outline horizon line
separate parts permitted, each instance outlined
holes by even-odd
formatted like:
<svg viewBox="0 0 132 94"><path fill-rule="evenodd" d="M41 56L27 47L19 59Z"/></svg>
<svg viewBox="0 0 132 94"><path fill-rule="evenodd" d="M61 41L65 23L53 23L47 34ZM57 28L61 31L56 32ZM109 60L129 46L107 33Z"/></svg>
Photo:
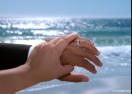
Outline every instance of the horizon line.
<svg viewBox="0 0 132 94"><path fill-rule="evenodd" d="M104 18L109 19L131 19L131 16L129 17L130 16L126 17L105 17L97 16L99 17L95 16L97 17L87 16L0 16L0 18L90 18L97 19L95 18L106 19Z"/></svg>

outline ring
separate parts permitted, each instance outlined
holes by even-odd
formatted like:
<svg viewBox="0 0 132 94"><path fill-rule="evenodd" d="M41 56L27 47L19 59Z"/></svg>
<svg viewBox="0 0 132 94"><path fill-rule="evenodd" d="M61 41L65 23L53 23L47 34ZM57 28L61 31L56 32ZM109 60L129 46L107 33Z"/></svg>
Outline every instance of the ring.
<svg viewBox="0 0 132 94"><path fill-rule="evenodd" d="M77 45L76 43L77 47L80 47L80 40L77 40Z"/></svg>

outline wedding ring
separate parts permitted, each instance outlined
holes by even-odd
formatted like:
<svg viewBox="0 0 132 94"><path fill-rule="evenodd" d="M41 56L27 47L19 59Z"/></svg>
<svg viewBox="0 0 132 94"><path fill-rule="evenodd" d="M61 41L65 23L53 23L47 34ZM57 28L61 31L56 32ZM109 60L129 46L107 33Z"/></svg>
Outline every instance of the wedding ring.
<svg viewBox="0 0 132 94"><path fill-rule="evenodd" d="M77 45L76 43L77 47L80 47L80 40L77 40Z"/></svg>

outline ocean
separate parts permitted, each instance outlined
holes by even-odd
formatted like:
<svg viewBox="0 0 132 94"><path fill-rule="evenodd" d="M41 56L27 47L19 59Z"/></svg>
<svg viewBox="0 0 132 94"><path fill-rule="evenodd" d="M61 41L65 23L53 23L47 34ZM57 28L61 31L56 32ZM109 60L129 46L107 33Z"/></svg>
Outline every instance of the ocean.
<svg viewBox="0 0 132 94"><path fill-rule="evenodd" d="M46 17L44 18L40 17L34 18L6 17L1 17L0 20L0 42L3 43L9 43L30 44L39 43L45 39L72 33L74 32L78 33L80 37L84 37L89 39L94 42L96 47L98 48L101 53L99 57L100 59L103 63L103 68L98 68L97 66L98 74L94 75L82 68L76 67L73 73L81 73L86 75L90 78L90 82L81 83L77 83L63 82L56 80L55 80L48 82L43 82L18 92L15 94L131 94L131 19L129 18L112 18L108 19L104 18L82 18L50 17Z"/></svg>

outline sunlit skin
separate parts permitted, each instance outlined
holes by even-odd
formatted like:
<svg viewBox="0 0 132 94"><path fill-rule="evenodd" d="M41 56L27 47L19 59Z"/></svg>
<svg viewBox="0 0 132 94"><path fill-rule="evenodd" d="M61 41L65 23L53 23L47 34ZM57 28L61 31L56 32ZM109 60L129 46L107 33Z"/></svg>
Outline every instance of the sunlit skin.
<svg viewBox="0 0 132 94"><path fill-rule="evenodd" d="M87 39L84 38L78 38L75 40L69 45L68 46L61 57L61 63L64 65L70 64L70 65L82 67L94 74L98 73L97 72L97 71L94 65L89 62L90 61L92 61L96 65L100 67L102 66L102 65L101 61L95 56L99 56L100 55L99 51L95 48L94 43ZM88 77L82 74L73 74L69 73L69 74L60 78L60 80L66 81L77 82L87 82L89 80ZM80 41L80 47L77 47L76 42L79 39ZM87 58L89 60L87 60L83 58Z"/></svg>
<svg viewBox="0 0 132 94"><path fill-rule="evenodd" d="M58 79L63 81L80 82L86 82L88 81L88 77L82 74L71 74L74 68L74 66L79 66L84 68L93 73L96 73L96 70L94 66L89 62L84 59L85 58L87 58L95 63L96 65L101 66L102 66L101 62L95 57L100 54L94 46L93 43L88 40L82 38L81 41L80 48L76 47L76 41L78 37L77 34L69 34L71 35L67 35L60 37L58 37L47 42L40 43L40 44L35 47L31 53L31 54L24 65L18 67L13 69L5 70L0 71L0 90L2 94L12 94L18 91L26 88L33 85L38 83L41 82L49 81L54 79Z"/></svg>
<svg viewBox="0 0 132 94"><path fill-rule="evenodd" d="M64 37L59 37L50 41L51 42L45 42L41 43L35 47L31 53L31 54L27 60L25 64L13 69L5 70L0 71L0 90L1 94L12 94L18 91L26 88L33 85L38 83L41 82L49 81L60 77L67 74L71 72L74 68L72 65L62 65L60 62L60 58L65 49L68 45L68 44L74 40L78 37L77 34L69 34L71 35L67 35L64 39Z"/></svg>
<svg viewBox="0 0 132 94"><path fill-rule="evenodd" d="M94 45L94 43L89 40L84 38L78 37L78 38L72 41L67 47L64 51L61 57L61 63L62 65L66 65L70 64L70 65L82 67L94 74L98 73L97 72L97 71L94 65L89 62L90 61L92 61L96 65L100 67L102 66L102 65L101 61L95 56L99 56L100 54L100 52L98 51ZM87 76L82 74L74 74L70 73L66 75L59 78L59 80L73 82L87 82L89 80ZM78 48L77 45L77 40L80 40L80 45ZM87 58L89 60L87 60L83 58ZM46 40L47 42L51 40ZM65 37L64 35L63 37Z"/></svg>

